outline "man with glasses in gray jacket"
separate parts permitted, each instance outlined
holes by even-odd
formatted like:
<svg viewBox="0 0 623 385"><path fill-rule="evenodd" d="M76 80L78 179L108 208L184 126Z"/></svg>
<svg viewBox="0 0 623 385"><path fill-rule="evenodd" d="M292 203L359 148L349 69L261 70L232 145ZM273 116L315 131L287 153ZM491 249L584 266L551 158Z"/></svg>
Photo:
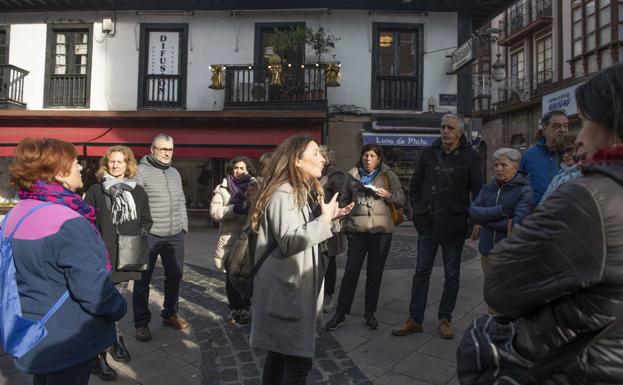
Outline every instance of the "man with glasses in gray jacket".
<svg viewBox="0 0 623 385"><path fill-rule="evenodd" d="M188 231L188 223L186 207L186 201L182 188L182 183L180 174L171 164L174 149L173 138L168 135L162 133L154 137L150 149L151 153L142 158L139 165L139 184L145 189L149 201L153 225L148 235L150 260L148 270L142 273L142 279L134 282L133 297L133 309L137 340L144 342L151 340L151 333L148 326L151 319L151 314L149 310L149 287L158 255L160 255L165 277L164 284L165 288L163 309L160 314L163 319L163 325L176 329L185 329L189 324L177 316L178 306L179 290L183 272L184 249L185 237Z"/></svg>

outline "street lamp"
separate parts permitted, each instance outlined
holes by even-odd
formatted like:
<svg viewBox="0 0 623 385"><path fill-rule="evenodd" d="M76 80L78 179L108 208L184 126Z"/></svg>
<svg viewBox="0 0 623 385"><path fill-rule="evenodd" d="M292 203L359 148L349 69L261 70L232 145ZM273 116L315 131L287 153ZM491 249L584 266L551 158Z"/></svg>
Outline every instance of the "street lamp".
<svg viewBox="0 0 623 385"><path fill-rule="evenodd" d="M503 81L506 77L506 72L505 65L502 61L501 59L501 55L498 51L497 55L497 59L491 68L491 77L494 81L499 82Z"/></svg>

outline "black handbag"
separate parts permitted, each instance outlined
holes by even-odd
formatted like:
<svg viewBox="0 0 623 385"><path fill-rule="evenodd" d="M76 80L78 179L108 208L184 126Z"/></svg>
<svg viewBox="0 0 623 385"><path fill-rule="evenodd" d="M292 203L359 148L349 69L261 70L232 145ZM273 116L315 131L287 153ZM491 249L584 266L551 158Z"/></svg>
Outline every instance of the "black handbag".
<svg viewBox="0 0 623 385"><path fill-rule="evenodd" d="M115 226L117 251L116 256L116 263L114 267L116 271L129 272L143 272L148 270L149 262L149 249L147 232L141 227L141 234L137 235L123 235L119 233L117 224ZM104 192L105 201L109 212L111 212L112 200L109 195Z"/></svg>
<svg viewBox="0 0 623 385"><path fill-rule="evenodd" d="M115 267L117 271L132 272L142 272L148 270L149 260L149 253L148 238L146 233L143 229L140 235L124 235L117 233L117 254L116 265Z"/></svg>

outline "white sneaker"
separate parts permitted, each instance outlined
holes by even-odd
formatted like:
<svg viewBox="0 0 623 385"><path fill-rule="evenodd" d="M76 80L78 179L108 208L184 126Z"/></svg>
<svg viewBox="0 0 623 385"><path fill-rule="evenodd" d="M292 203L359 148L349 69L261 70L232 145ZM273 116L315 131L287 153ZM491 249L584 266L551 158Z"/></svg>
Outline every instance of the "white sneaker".
<svg viewBox="0 0 623 385"><path fill-rule="evenodd" d="M334 311L336 307L336 304L332 295L325 295L324 297L323 310L324 313L330 313Z"/></svg>

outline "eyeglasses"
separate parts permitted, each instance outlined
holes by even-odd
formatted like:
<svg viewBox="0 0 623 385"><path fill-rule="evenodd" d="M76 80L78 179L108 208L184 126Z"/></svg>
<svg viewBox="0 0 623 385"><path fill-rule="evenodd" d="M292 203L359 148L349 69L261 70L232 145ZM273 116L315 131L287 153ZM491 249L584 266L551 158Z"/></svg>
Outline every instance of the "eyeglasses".
<svg viewBox="0 0 623 385"><path fill-rule="evenodd" d="M172 152L175 150L172 148L163 148L152 146L153 149L160 152Z"/></svg>

